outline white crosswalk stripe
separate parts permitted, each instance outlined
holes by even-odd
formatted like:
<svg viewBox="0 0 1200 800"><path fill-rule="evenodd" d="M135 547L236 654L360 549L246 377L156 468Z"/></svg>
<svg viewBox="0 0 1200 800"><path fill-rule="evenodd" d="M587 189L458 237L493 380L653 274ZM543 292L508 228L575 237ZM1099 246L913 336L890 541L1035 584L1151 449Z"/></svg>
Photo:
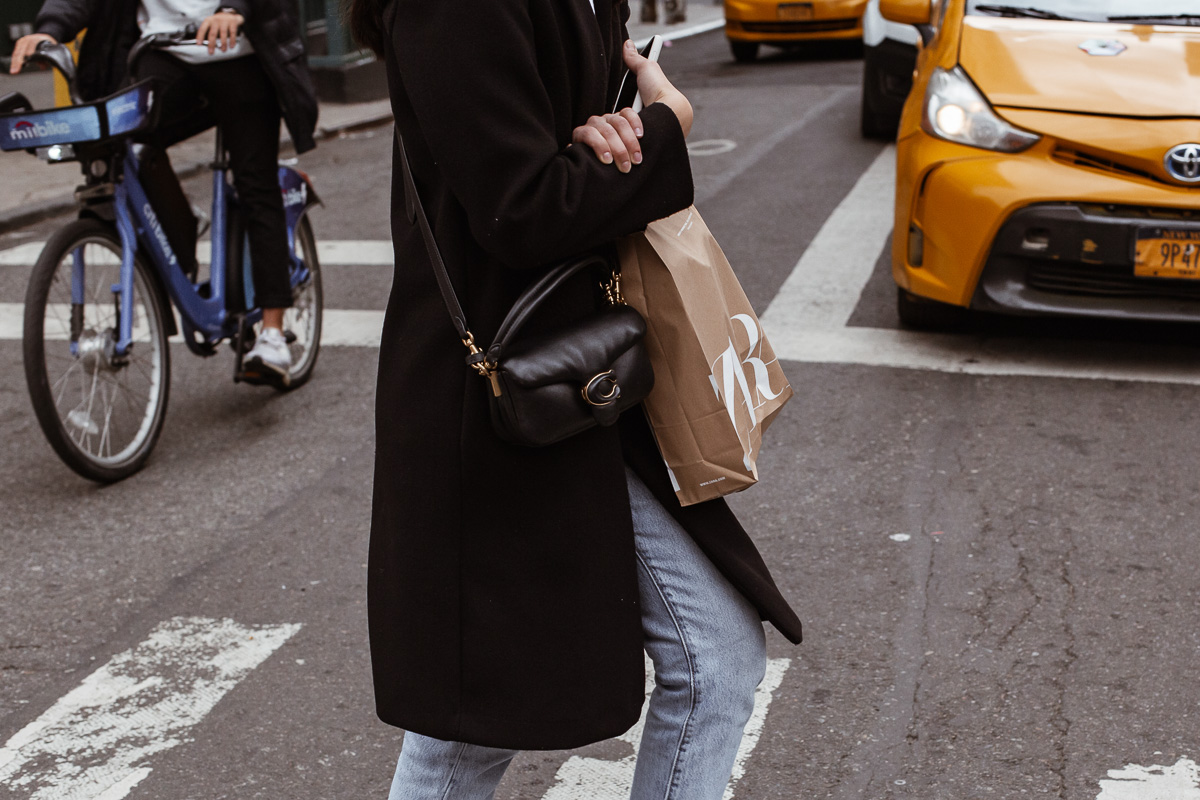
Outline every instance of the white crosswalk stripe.
<svg viewBox="0 0 1200 800"><path fill-rule="evenodd" d="M765 313L762 321L778 356L785 361L888 367L970 374L1190 384L1200 383L1193 350L1160 346L1113 345L1097 348L1094 344L1052 340L986 339L982 337L845 326L892 228L894 148L885 148L831 215L801 257ZM384 313L378 310L326 309L322 345L337 347L379 347ZM318 243L323 266L391 267L393 257L392 244L385 240L331 240ZM23 307L20 303L0 303L0 341L21 339ZM27 266L34 262L44 243L30 242L0 252L0 266ZM201 259L207 260L207 248L201 248Z"/></svg>
<svg viewBox="0 0 1200 800"><path fill-rule="evenodd" d="M1099 781L1101 789L1095 800L1200 800L1200 765L1186 757L1182 757L1172 766L1159 765L1145 766L1129 763L1122 769L1108 770L1108 779Z"/></svg>
<svg viewBox="0 0 1200 800"><path fill-rule="evenodd" d="M322 346L378 347L382 330L384 311L371 310L326 309L323 316ZM24 305L19 303L0 303L0 340L20 341L22 337ZM49 338L63 338L60 325L50 332ZM171 340L182 344L182 336L175 336Z"/></svg>
<svg viewBox="0 0 1200 800"><path fill-rule="evenodd" d="M630 745L629 754L615 761L573 755L559 767L553 786L543 795L542 800L624 800L629 797L636 763L636 752L641 742L649 703L643 705L641 719L628 731L616 739ZM756 691L754 708L737 754L729 785L722 800L733 800L737 784L745 774L746 764L758 743L774 694L791 664L791 659L769 659L765 676ZM647 657L646 693L650 694L654 687L652 665Z"/></svg>
<svg viewBox="0 0 1200 800"><path fill-rule="evenodd" d="M844 327L859 300L862 287L869 278L893 225L892 202L894 192L895 149L889 146L883 150L825 222L798 262L763 316L762 323L774 339L777 331L796 330L834 330Z"/></svg>
<svg viewBox="0 0 1200 800"><path fill-rule="evenodd" d="M394 262L393 244L387 240L331 240L318 242L318 259L323 266L391 266ZM22 244L15 247L0 251L0 266L30 266L35 263L45 244L42 240ZM211 260L211 243L207 240L197 243L197 259L200 264L209 264Z"/></svg>
<svg viewBox="0 0 1200 800"><path fill-rule="evenodd" d="M120 800L152 772L147 759L188 741L188 732L239 682L300 629L301 625L243 626L231 620L178 617L159 624L143 643L115 656L0 747L0 785L30 800Z"/></svg>

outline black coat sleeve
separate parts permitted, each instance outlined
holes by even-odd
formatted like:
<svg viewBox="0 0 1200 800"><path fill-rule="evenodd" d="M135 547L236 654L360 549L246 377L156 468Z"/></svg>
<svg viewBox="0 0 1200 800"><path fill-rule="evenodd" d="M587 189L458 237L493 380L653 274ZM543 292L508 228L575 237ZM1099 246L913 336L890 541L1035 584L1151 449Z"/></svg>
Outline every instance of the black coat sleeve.
<svg viewBox="0 0 1200 800"><path fill-rule="evenodd" d="M46 0L35 19L35 32L51 35L59 43L68 43L74 40L81 30L88 26L93 13L96 0Z"/></svg>
<svg viewBox="0 0 1200 800"><path fill-rule="evenodd" d="M425 141L449 189L466 210L473 235L490 254L511 267L532 267L600 246L691 204L693 187L684 135L674 112L661 102L643 110L643 162L626 175L600 161L589 148L555 140L555 109L539 74L538 55L528 0L397 0L392 43L403 83Z"/></svg>

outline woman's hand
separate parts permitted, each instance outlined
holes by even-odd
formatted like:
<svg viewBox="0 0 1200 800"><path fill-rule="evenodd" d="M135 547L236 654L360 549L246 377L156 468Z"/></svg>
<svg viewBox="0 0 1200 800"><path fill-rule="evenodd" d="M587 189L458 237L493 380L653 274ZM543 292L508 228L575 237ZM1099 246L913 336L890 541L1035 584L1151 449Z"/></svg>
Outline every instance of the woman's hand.
<svg viewBox="0 0 1200 800"><path fill-rule="evenodd" d="M637 114L627 107L618 113L591 117L586 124L575 129L572 138L573 144L583 144L591 147L599 159L605 164L615 163L618 169L623 173L629 173L634 164L641 164L642 156L639 139L643 134L642 124Z"/></svg>
<svg viewBox="0 0 1200 800"><path fill-rule="evenodd" d="M219 12L206 18L200 26L197 33L196 44L201 45L207 45L209 55L213 54L218 46L223 52L235 46L239 27L244 24L245 20L241 14L233 12Z"/></svg>
<svg viewBox="0 0 1200 800"><path fill-rule="evenodd" d="M626 65L636 76L639 93L645 106L658 102L662 102L672 109L678 118L685 137L689 134L693 119L693 109L686 97L670 83L659 64L640 55L632 40L627 40L624 45L623 56Z"/></svg>
<svg viewBox="0 0 1200 800"><path fill-rule="evenodd" d="M51 35L40 33L33 33L22 37L15 43L10 66L10 74L15 75L20 73L27 59L34 54L38 45L44 41L54 44L58 42Z"/></svg>

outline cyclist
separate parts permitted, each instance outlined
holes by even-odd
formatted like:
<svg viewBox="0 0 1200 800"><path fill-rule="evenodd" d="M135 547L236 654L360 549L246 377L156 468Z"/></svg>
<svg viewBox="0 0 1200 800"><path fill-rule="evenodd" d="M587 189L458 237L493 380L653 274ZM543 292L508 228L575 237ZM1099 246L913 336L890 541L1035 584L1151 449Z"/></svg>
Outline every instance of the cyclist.
<svg viewBox="0 0 1200 800"><path fill-rule="evenodd" d="M292 361L282 329L284 310L293 304L288 269L290 259L283 202L277 176L280 118L285 119L297 153L313 149L317 108L315 93L306 65L294 0L46 0L35 21L35 33L22 37L15 45L10 72L17 74L41 41L70 42L86 27L78 65L78 88L86 101L117 91L127 81L126 60L133 43L142 36L199 26L196 41L143 53L136 66L137 78L157 77L167 87L161 99L160 133L153 142L163 148L216 123L221 126L248 235L256 304L263 308L263 329L243 362L246 382L278 384L286 380ZM200 108L198 98L208 102Z"/></svg>

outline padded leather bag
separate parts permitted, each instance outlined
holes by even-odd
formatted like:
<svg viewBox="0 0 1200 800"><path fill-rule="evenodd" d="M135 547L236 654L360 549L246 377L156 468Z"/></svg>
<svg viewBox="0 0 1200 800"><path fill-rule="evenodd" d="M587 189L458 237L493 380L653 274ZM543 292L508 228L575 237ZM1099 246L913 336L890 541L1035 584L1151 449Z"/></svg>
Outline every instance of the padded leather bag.
<svg viewBox="0 0 1200 800"><path fill-rule="evenodd" d="M486 351L480 349L469 329L427 219L411 174L402 138L397 134L405 184L408 219L419 225L447 310L468 352L467 364L490 382L490 415L498 437L513 444L544 447L598 425L613 425L622 412L642 402L652 389L655 376L643 343L647 324L638 312L625 304L620 292L619 272L607 259L597 255L581 256L558 264L529 286L515 302ZM608 304L593 315L544 335L520 337L523 326L569 279L586 270L597 274Z"/></svg>

